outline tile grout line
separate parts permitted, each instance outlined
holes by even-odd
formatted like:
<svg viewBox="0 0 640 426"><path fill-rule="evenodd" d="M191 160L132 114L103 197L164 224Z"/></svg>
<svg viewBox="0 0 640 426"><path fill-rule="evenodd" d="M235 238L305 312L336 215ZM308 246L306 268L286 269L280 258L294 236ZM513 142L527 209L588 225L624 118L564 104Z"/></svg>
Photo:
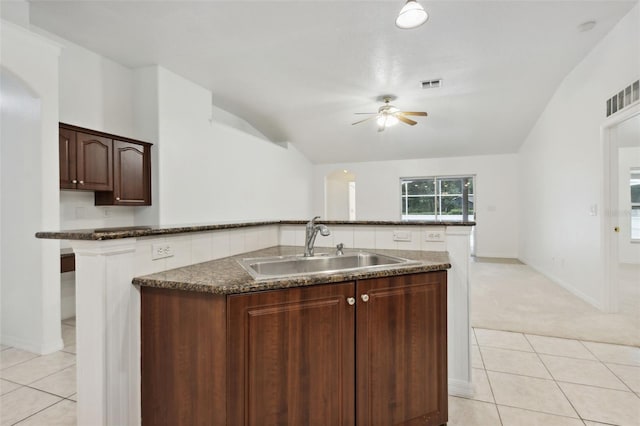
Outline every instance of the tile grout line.
<svg viewBox="0 0 640 426"><path fill-rule="evenodd" d="M39 381L61 372L72 367L76 368L76 361L74 360L75 361L71 364L61 368L51 373L44 376L42 376L26 384L22 384L13 380L9 380L3 377L0 377L0 379L5 380L18 385L22 386L27 387L49 393L49 392L33 387L31 385ZM71 355L73 354L68 354Z"/></svg>
<svg viewBox="0 0 640 426"><path fill-rule="evenodd" d="M565 415L535 410L533 409L520 407L506 404L495 404L500 407L502 407L513 408L519 410L542 414L552 416L570 419L584 421L582 418L578 417L573 417Z"/></svg>
<svg viewBox="0 0 640 426"><path fill-rule="evenodd" d="M572 408L580 420L584 423L585 423L585 421L572 402L559 384L540 356L541 355L536 352L535 353L539 360L552 378L554 383L556 386L560 391ZM531 344L531 343L525 335L525 339Z"/></svg>
<svg viewBox="0 0 640 426"><path fill-rule="evenodd" d="M14 423L12 423L12 426L18 425L22 422L46 410L58 404L63 401L64 401L64 399L60 399L59 401L54 402L54 403L35 412L21 419Z"/></svg>
<svg viewBox="0 0 640 426"><path fill-rule="evenodd" d="M556 382L574 385L590 387L600 389L614 391L629 393L635 394L635 392L628 390L612 388L601 386L588 384L572 382L564 380L555 380Z"/></svg>
<svg viewBox="0 0 640 426"><path fill-rule="evenodd" d="M486 369L486 367L482 353L480 350L480 346L478 344L478 349L483 367L483 373L485 376L490 389L493 401L493 405L494 405L497 413L499 421L501 426L503 426L503 422L501 416L497 403L491 382L489 379ZM478 343L474 328L471 329L474 335L475 341ZM474 391L475 394L475 388Z"/></svg>
<svg viewBox="0 0 640 426"><path fill-rule="evenodd" d="M607 369L627 387L631 392L635 394L635 391L620 377L612 370L609 367L609 366L594 353L581 341L580 342L583 347L584 347L602 363L605 367ZM624 365L626 364L621 364L613 363L612 364L620 365ZM640 396L636 394L636 397L637 395L640 399Z"/></svg>
<svg viewBox="0 0 640 426"><path fill-rule="evenodd" d="M638 346L631 344L618 343L604 342L600 341L575 338L560 336L555 336L535 333L533 332L526 332L509 330L488 328L484 327L475 327L471 327L475 329L503 332L518 334L529 335L533 336L546 337L568 340L578 341L580 342L599 343L617 346L622 346L632 348L638 348Z"/></svg>
<svg viewBox="0 0 640 426"><path fill-rule="evenodd" d="M23 387L27 387L27 388L41 392L54 396L64 399L68 399L69 398L49 391L48 391L33 387L29 385L23 385ZM69 395L70 396L74 394Z"/></svg>
<svg viewBox="0 0 640 426"><path fill-rule="evenodd" d="M33 354L36 355L35 357L22 361L7 367L1 368L0 367L0 372L7 370L14 367L35 359L43 357L44 355ZM31 353L34 354L32 352L24 351L25 352ZM16 349L19 350L21 349Z"/></svg>

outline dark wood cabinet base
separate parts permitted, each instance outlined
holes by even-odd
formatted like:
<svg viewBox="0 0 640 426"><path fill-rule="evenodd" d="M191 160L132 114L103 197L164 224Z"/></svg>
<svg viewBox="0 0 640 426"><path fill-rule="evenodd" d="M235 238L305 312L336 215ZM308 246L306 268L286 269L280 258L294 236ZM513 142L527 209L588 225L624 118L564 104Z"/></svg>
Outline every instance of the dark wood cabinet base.
<svg viewBox="0 0 640 426"><path fill-rule="evenodd" d="M142 301L142 425L253 425L324 425L328 426L411 425L440 426L447 422L446 271L433 272L226 296L147 287L141 287Z"/></svg>

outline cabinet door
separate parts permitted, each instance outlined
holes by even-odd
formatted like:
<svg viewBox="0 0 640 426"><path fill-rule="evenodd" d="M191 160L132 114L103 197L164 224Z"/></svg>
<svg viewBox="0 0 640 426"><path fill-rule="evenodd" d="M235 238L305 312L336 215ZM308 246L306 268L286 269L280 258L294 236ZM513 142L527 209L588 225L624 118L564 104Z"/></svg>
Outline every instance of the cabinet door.
<svg viewBox="0 0 640 426"><path fill-rule="evenodd" d="M76 132L63 128L59 128L59 160L60 180L59 184L61 189L76 189L77 184L76 175Z"/></svg>
<svg viewBox="0 0 640 426"><path fill-rule="evenodd" d="M347 298L354 297L354 283L346 283L262 292L228 297L229 330L228 347L229 370L228 417L227 424L260 426L277 425L325 425L330 426L353 425L355 416L354 395L354 354L355 305L347 304Z"/></svg>
<svg viewBox="0 0 640 426"><path fill-rule="evenodd" d="M113 142L111 139L77 132L77 176L78 182L77 189L103 191L113 191L113 170L112 166L113 152Z"/></svg>
<svg viewBox="0 0 640 426"><path fill-rule="evenodd" d="M143 145L114 140L114 199L113 204L118 205L150 205L150 159L148 148Z"/></svg>
<svg viewBox="0 0 640 426"><path fill-rule="evenodd" d="M447 404L446 271L358 281L357 286L357 373L357 423L362 426L373 425L440 425L447 421Z"/></svg>

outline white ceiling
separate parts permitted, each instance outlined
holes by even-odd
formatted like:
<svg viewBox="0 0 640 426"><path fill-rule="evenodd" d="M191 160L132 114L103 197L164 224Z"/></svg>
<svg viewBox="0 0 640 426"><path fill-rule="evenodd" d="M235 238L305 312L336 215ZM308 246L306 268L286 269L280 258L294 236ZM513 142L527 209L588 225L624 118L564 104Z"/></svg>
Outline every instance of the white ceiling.
<svg viewBox="0 0 640 426"><path fill-rule="evenodd" d="M364 1L58 1L31 1L31 23L70 40L132 68L156 63L212 90L215 104L247 120L273 141L291 141L314 163L345 162L504 153L516 152L562 79L629 10L637 1L421 1L431 16L426 24L414 30L398 30L393 22L404 0ZM429 111L428 118L418 117L419 124L413 127L401 124L377 134L374 120L352 127L351 123L363 117L353 113L378 110L377 96L389 93L399 96L393 104L404 110ZM419 81L443 77L443 88L422 90ZM579 32L576 26L591 19L599 22L591 32Z"/></svg>

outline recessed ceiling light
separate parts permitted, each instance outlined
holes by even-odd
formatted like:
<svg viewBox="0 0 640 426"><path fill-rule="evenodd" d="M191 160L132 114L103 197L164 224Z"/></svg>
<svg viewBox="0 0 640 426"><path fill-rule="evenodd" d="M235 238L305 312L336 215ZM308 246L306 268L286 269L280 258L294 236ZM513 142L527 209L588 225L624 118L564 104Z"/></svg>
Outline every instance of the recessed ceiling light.
<svg viewBox="0 0 640 426"><path fill-rule="evenodd" d="M582 23L577 27L579 32L586 32L591 30L595 27L597 23L595 20L590 20L592 21L587 21L583 23Z"/></svg>

